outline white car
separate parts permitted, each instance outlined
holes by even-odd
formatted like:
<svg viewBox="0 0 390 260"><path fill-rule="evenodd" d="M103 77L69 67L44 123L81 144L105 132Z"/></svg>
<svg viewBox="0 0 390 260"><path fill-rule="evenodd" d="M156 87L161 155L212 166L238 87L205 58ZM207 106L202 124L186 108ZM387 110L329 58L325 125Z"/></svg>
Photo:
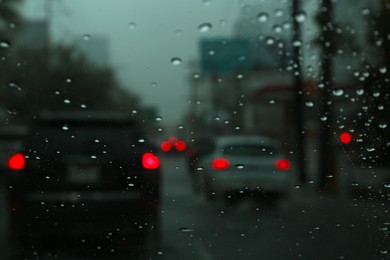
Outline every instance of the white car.
<svg viewBox="0 0 390 260"><path fill-rule="evenodd" d="M213 152L198 164L204 168L199 172L203 173L203 187L206 194L209 199L223 198L227 193L237 191L242 193L247 192L258 192L283 196L287 195L292 185L292 175L291 164L281 151L280 144L272 139L261 136L225 136L216 138L216 145Z"/></svg>

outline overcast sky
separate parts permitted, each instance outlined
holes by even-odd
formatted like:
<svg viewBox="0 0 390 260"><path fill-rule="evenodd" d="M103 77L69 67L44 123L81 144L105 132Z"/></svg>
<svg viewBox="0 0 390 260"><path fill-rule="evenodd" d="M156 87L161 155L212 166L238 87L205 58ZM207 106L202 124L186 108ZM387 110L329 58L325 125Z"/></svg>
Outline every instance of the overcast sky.
<svg viewBox="0 0 390 260"><path fill-rule="evenodd" d="M192 73L190 69L191 61L198 59L198 40L202 37L225 36L231 35L232 30L240 9L247 1L202 0L71 0L48 0L53 2L52 35L55 41L71 41L88 33L91 37L104 36L108 37L109 41L110 62L117 69L118 75L122 82L141 97L144 104L158 106L159 113L166 123L179 123L184 111L188 110L188 96L189 90L188 79ZM44 0L25 0L23 11L28 18L44 18ZM199 25L206 22L213 24L211 31L202 33L198 29ZM184 61L180 66L173 66L170 62L173 57L179 57Z"/></svg>

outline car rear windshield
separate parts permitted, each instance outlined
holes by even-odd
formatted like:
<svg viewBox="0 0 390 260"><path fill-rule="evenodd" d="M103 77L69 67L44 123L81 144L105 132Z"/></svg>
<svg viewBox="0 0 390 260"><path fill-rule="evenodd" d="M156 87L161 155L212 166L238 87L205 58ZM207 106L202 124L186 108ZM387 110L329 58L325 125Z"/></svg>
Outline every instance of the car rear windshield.
<svg viewBox="0 0 390 260"><path fill-rule="evenodd" d="M138 143L139 139L139 135L136 129L126 124L93 122L84 123L78 122L56 122L54 123L46 123L38 125L33 128L26 142L27 148L30 153L58 154L65 153L81 154L86 153L98 154L110 152L111 153L122 153L131 149L131 147Z"/></svg>

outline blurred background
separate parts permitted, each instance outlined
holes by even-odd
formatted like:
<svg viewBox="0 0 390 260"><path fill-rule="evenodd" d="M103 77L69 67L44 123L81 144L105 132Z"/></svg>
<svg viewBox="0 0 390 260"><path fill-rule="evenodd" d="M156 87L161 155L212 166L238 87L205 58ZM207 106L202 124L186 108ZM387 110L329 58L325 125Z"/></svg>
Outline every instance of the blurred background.
<svg viewBox="0 0 390 260"><path fill-rule="evenodd" d="M141 122L142 138L157 147L162 170L161 211L161 249L150 254L152 258L217 259L221 258L266 259L387 259L389 255L389 218L390 165L389 161L390 135L389 129L390 67L390 2L386 0L296 0L292 1L246 0L228 1L216 0L178 1L72 0L1 0L0 5L0 158L2 172L7 171L7 160L14 152L23 150L23 138L28 135L31 124L42 112L55 111L83 113L102 111L121 113ZM235 188L222 206L208 198L206 182L209 176L215 182L210 161L228 149L217 141L226 136L265 136L279 143L271 148L288 160L289 185L282 192L288 194L276 203L267 196L259 198L253 195L248 185ZM4 179L1 184L0 202L1 257L11 260L18 250L6 245L9 240L6 192L9 187ZM253 162L261 159L249 153L246 161ZM67 252L57 252L57 257L70 257ZM41 257L54 256L47 250Z"/></svg>

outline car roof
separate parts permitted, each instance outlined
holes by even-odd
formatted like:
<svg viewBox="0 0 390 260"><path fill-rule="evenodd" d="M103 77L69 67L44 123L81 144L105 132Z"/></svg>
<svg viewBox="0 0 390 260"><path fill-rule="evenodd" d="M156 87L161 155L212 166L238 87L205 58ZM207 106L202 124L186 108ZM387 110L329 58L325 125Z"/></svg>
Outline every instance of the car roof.
<svg viewBox="0 0 390 260"><path fill-rule="evenodd" d="M39 122L81 122L85 123L92 122L98 122L105 123L112 122L121 123L132 124L136 125L137 120L129 115L125 113L120 112L102 111L83 111L81 112L44 112L40 114L37 118L38 123Z"/></svg>
<svg viewBox="0 0 390 260"><path fill-rule="evenodd" d="M252 144L267 145L276 146L280 143L275 140L271 138L265 136L255 135L247 136L249 135L237 135L233 136L227 136L217 137L216 142L217 146L235 145Z"/></svg>

